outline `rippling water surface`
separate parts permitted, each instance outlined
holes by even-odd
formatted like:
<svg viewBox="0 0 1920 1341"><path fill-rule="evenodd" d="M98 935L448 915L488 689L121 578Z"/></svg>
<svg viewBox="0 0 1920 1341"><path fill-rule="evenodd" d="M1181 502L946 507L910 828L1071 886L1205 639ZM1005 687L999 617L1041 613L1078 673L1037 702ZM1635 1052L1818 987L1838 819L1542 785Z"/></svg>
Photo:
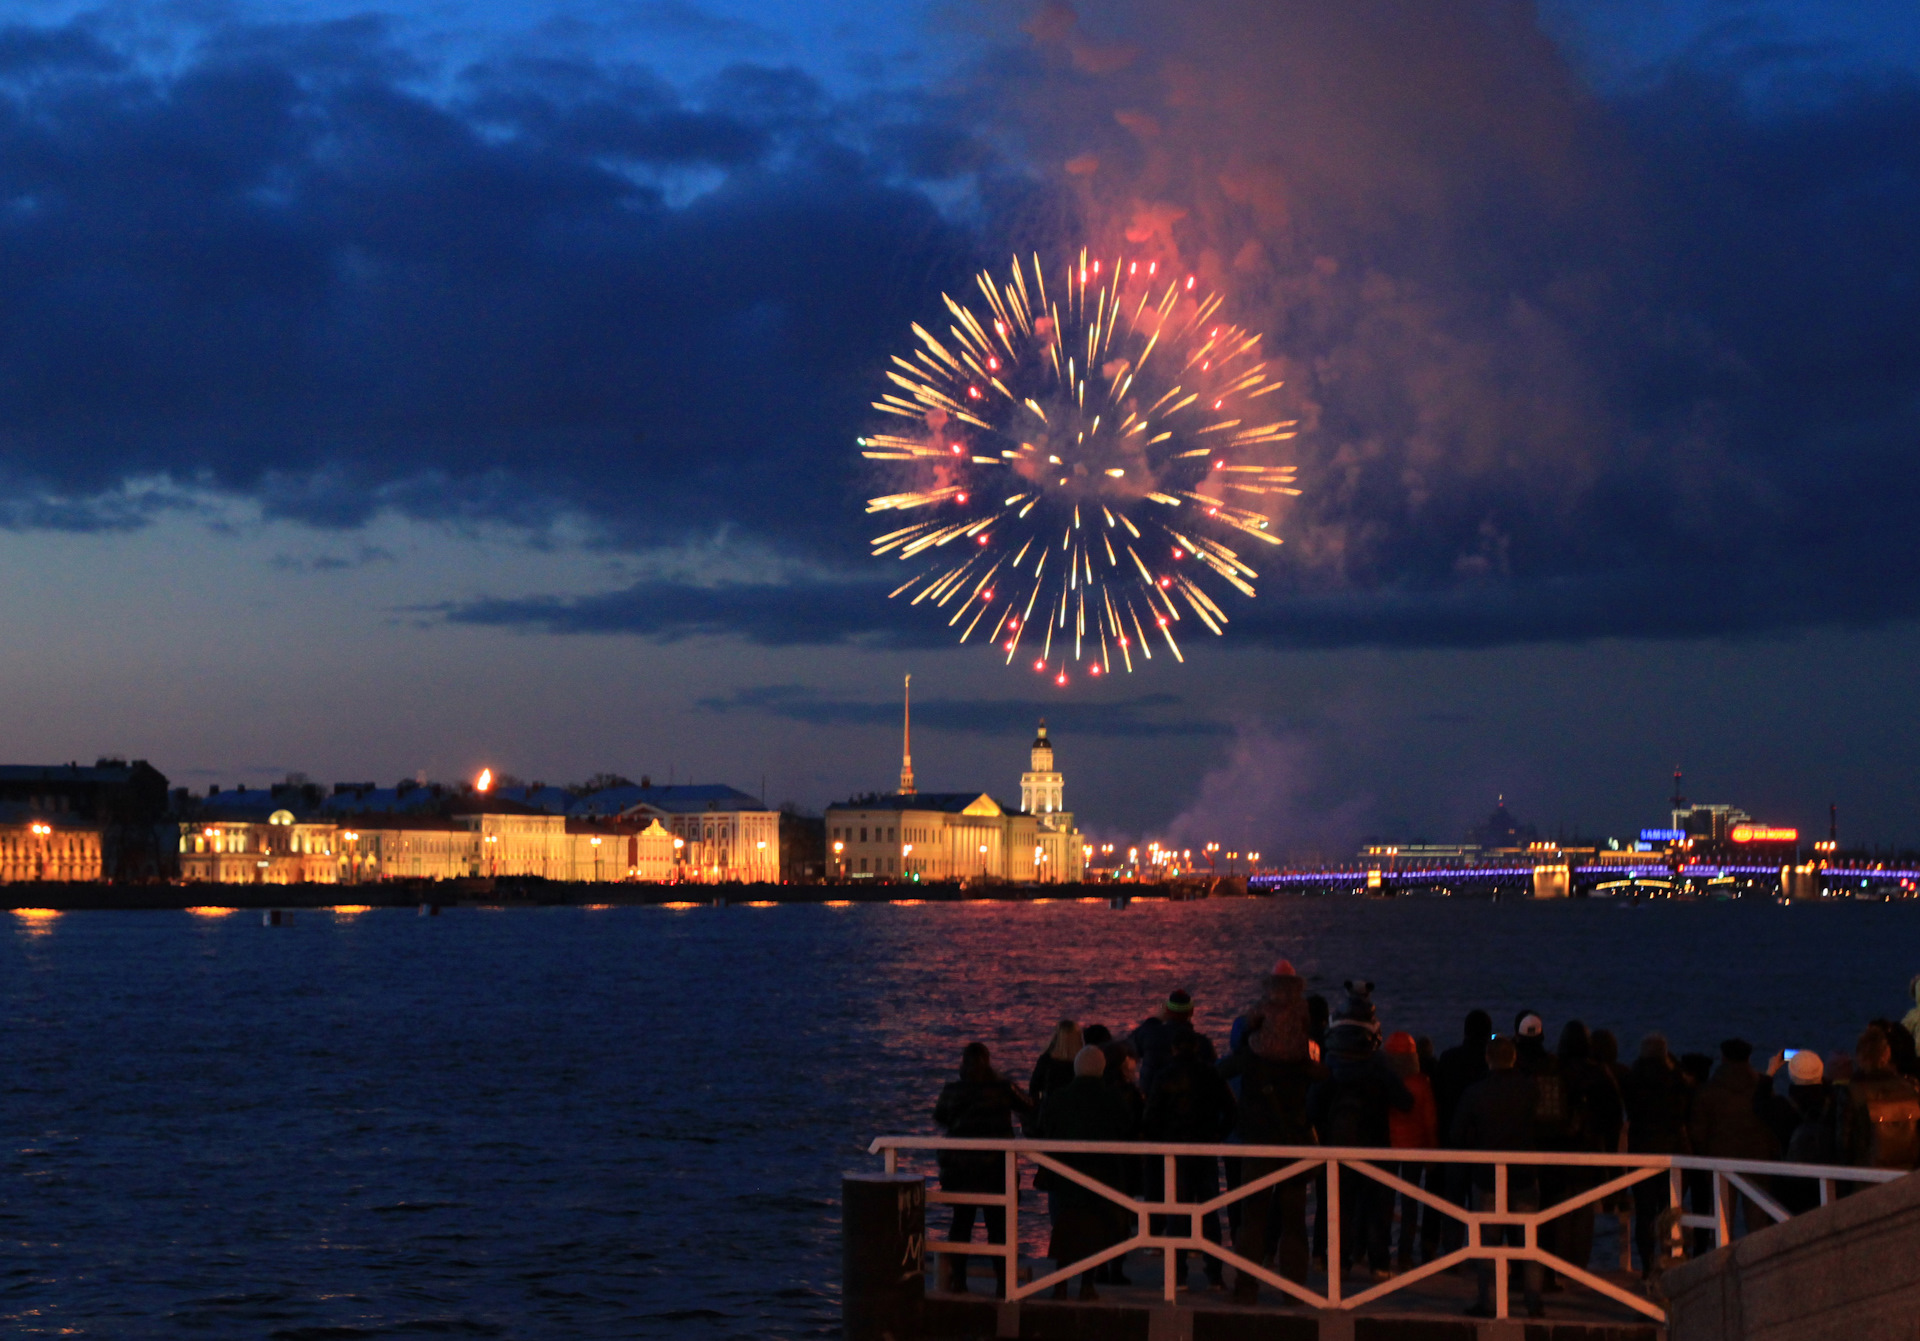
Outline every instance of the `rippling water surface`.
<svg viewBox="0 0 1920 1341"><path fill-rule="evenodd" d="M1375 978L1385 1022L1452 1042L1465 1009L1541 1009L1553 1030L1572 1014L1631 1038L1659 1026L1683 1049L1705 1050L1735 1031L1761 1046L1844 1047L1868 1016L1901 1013L1904 984L1920 967L1920 905L1549 905L1319 899L1107 906L1077 904L731 908L302 913L275 929L249 914L83 913L0 926L0 1238L0 1330L9 1335L337 1338L461 1335L527 1338L818 1336L837 1332L837 1179L880 1131L924 1131L933 1096L965 1040L980 1037L1022 1079L1058 1013L1124 1025L1175 985L1197 994L1203 1026L1219 1034L1258 973L1284 952L1320 991L1354 975Z"/></svg>

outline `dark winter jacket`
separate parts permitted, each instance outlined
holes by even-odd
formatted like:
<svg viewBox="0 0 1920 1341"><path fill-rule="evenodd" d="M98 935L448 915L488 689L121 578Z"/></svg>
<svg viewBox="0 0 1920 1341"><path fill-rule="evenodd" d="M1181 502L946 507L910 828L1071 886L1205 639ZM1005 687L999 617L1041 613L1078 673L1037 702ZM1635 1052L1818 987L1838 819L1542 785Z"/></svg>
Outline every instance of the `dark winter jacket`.
<svg viewBox="0 0 1920 1341"><path fill-rule="evenodd" d="M1694 1154L1715 1158L1762 1160L1777 1158L1781 1148L1773 1133L1755 1111L1754 1092L1761 1078L1748 1061L1725 1061L1693 1097L1689 1128Z"/></svg>
<svg viewBox="0 0 1920 1341"><path fill-rule="evenodd" d="M1381 1053L1336 1053L1329 1055L1326 1078L1315 1085L1309 1096L1307 1112L1322 1145L1355 1147L1389 1147L1390 1141L1388 1110L1409 1111L1414 1103L1412 1094Z"/></svg>
<svg viewBox="0 0 1920 1341"><path fill-rule="evenodd" d="M1684 1074L1670 1062L1651 1057L1637 1059L1630 1072L1626 1094L1629 1150L1634 1153L1691 1154L1687 1128L1691 1088Z"/></svg>
<svg viewBox="0 0 1920 1341"><path fill-rule="evenodd" d="M1036 1135L1045 1140L1100 1141L1126 1141L1137 1135L1131 1115L1117 1091L1100 1077L1076 1076L1069 1084L1052 1092L1039 1110ZM1119 1154L1087 1154L1058 1155L1059 1162L1115 1188L1125 1188L1128 1157ZM1102 1210L1112 1202L1066 1178L1044 1170L1046 1178L1038 1184L1053 1193L1057 1204L1066 1203Z"/></svg>
<svg viewBox="0 0 1920 1341"><path fill-rule="evenodd" d="M1836 1147L1842 1161L1855 1166L1910 1170L1920 1163L1920 1084L1888 1068L1858 1072L1836 1093Z"/></svg>
<svg viewBox="0 0 1920 1341"><path fill-rule="evenodd" d="M1587 1057L1562 1059L1559 1076L1563 1087L1571 1121L1566 1149L1612 1153L1617 1150L1624 1114L1620 1095L1611 1073L1602 1063Z"/></svg>
<svg viewBox="0 0 1920 1341"><path fill-rule="evenodd" d="M1000 1077L990 1081L955 1080L944 1087L933 1110L933 1118L950 1138L1005 1139L1014 1137L1014 1115L1031 1116L1035 1107L1014 1085ZM956 1190L965 1182L984 1182L995 1190L1003 1179L1004 1156L992 1151L945 1151L938 1156L943 1185Z"/></svg>
<svg viewBox="0 0 1920 1341"><path fill-rule="evenodd" d="M1222 1078L1239 1081L1239 1099L1233 1135L1246 1144L1301 1145L1314 1143L1314 1130L1308 1115L1308 1101L1314 1086L1329 1077L1326 1068L1313 1061L1275 1062L1258 1056L1244 1043L1217 1067Z"/></svg>
<svg viewBox="0 0 1920 1341"><path fill-rule="evenodd" d="M1160 1073L1172 1060L1174 1039L1177 1032L1191 1025L1177 1025L1157 1015L1142 1022L1129 1037L1140 1065L1140 1082L1143 1092L1151 1096ZM1199 1054L1210 1066L1217 1059L1214 1045L1206 1036L1195 1031Z"/></svg>
<svg viewBox="0 0 1920 1341"><path fill-rule="evenodd" d="M1480 1040L1463 1044L1444 1050L1436 1061L1433 1078L1442 1142L1449 1142L1455 1112L1462 1097L1473 1084L1488 1074L1489 1069L1485 1059L1486 1040Z"/></svg>
<svg viewBox="0 0 1920 1341"><path fill-rule="evenodd" d="M1074 1064L1072 1059L1061 1059L1053 1057L1050 1051L1042 1054L1035 1063L1027 1092L1035 1105L1043 1104L1048 1094L1069 1084L1074 1079Z"/></svg>
<svg viewBox="0 0 1920 1341"><path fill-rule="evenodd" d="M1489 1070L1486 1076L1472 1085L1460 1099L1449 1135L1451 1146L1464 1150L1507 1151L1535 1149L1537 1090L1534 1079L1514 1068ZM1481 1188L1490 1188L1495 1184L1491 1166L1476 1166L1474 1179ZM1510 1174L1510 1180L1531 1177L1529 1173L1517 1167Z"/></svg>
<svg viewBox="0 0 1920 1341"><path fill-rule="evenodd" d="M1158 1141L1206 1143L1221 1141L1234 1128L1236 1103L1232 1092L1209 1057L1203 1059L1197 1055L1172 1058L1162 1069L1148 1097L1143 1130L1149 1138Z"/></svg>

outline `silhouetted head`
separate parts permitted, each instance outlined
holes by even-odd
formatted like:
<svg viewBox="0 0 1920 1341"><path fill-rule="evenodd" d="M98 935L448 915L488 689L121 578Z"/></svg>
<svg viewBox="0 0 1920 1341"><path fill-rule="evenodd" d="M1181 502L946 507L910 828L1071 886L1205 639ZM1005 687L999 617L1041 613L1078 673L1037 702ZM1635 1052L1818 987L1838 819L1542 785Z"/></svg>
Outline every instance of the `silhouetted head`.
<svg viewBox="0 0 1920 1341"><path fill-rule="evenodd" d="M1463 1037L1464 1044L1469 1047L1484 1046L1493 1036L1491 1017L1485 1010L1475 1009L1468 1012L1465 1018Z"/></svg>
<svg viewBox="0 0 1920 1341"><path fill-rule="evenodd" d="M1571 1020L1563 1027L1558 1046L1558 1055L1564 1062L1589 1058L1592 1051L1591 1040L1585 1024L1578 1020Z"/></svg>
<svg viewBox="0 0 1920 1341"><path fill-rule="evenodd" d="M973 1082L992 1081L995 1077L988 1048L983 1042L975 1041L966 1045L962 1052L959 1071L962 1080Z"/></svg>
<svg viewBox="0 0 1920 1341"><path fill-rule="evenodd" d="M1505 1036L1495 1036L1485 1044L1485 1055L1488 1066L1493 1070L1505 1070L1514 1068L1517 1062L1517 1049L1513 1039Z"/></svg>

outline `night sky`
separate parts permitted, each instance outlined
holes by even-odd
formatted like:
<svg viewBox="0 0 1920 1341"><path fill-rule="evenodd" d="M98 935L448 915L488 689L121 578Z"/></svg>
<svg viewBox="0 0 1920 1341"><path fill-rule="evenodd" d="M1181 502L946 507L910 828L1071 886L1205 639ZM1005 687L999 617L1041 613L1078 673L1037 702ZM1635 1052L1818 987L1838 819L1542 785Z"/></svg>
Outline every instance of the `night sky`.
<svg viewBox="0 0 1920 1341"><path fill-rule="evenodd" d="M482 766L559 784L602 770L732 785L811 808L896 779L899 678L914 673L919 784L1014 798L1035 719L1048 717L1081 826L1097 834L1341 854L1363 836L1454 841L1503 795L1543 832L1623 837L1660 822L1676 763L1691 795L1823 834L1831 801L1849 842L1920 842L1914 673L1920 638L1920 17L1909 3L1275 1L1025 5L670 0L77 6L22 0L0 31L0 660L7 763L146 756L180 785L466 777ZM1209 277L1286 370L1303 494L1275 514L1284 544L1223 638L1188 641L1186 660L1061 690L884 598L901 570L867 556L869 479L857 452L888 357L979 267L1133 237Z"/></svg>

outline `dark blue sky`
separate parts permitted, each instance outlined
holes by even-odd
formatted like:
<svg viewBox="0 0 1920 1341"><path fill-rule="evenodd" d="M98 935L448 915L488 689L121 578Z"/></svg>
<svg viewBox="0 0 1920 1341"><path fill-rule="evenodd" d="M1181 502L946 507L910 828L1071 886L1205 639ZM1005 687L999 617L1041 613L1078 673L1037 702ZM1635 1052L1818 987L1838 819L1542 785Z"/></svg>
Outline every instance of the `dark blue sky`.
<svg viewBox="0 0 1920 1341"><path fill-rule="evenodd" d="M1096 831L1340 850L1362 833L1452 838L1503 792L1527 819L1606 835L1655 821L1676 761L1695 795L1813 828L1837 800L1849 837L1919 841L1911 667L1919 647L1920 19L1896 4L1160 3L1098 7L658 3L17 7L0 35L0 664L11 755L33 760L141 753L184 783L456 775L483 764L555 782L604 769L722 781L811 805L892 779L895 687L912 670L924 704L915 765L928 787L1013 790L1034 716L1053 720L1074 805ZM882 600L892 570L866 557L858 435L887 357L973 267L1021 249L1116 244L1130 229L1214 279L1287 367L1304 495L1275 517L1288 542L1222 640L1115 682L1058 693Z"/></svg>

